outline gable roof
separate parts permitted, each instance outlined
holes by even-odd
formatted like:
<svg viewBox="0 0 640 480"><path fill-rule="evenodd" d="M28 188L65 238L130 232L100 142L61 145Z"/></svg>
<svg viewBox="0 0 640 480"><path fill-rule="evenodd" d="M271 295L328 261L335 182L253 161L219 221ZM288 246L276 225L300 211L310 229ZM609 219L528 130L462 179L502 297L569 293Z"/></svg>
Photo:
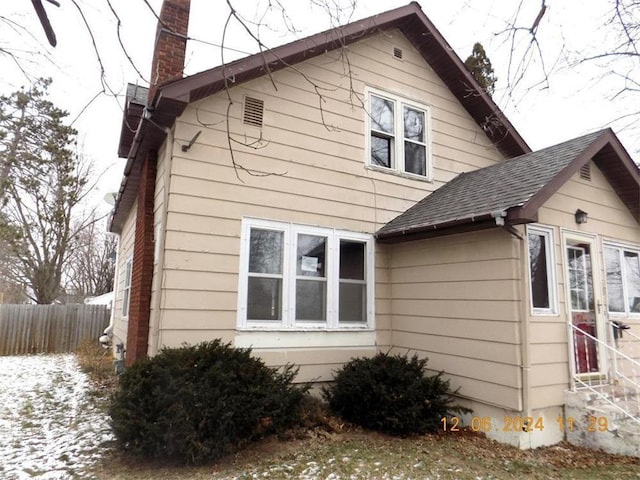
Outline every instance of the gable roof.
<svg viewBox="0 0 640 480"><path fill-rule="evenodd" d="M118 152L125 152L128 160L111 223L110 229L117 232L121 230L127 215L134 202L140 174L133 164L147 151L159 148L166 136L166 132L190 103L223 90L226 82L232 81L234 86L336 49L346 46L383 31L398 28L415 47L493 142L505 157L510 158L530 151L529 147L503 113L468 71L461 60L427 17L415 1L408 5L339 27L181 79L166 84L158 88L146 115L138 118L139 124L134 117L125 123L139 125L134 138L121 136Z"/></svg>
<svg viewBox="0 0 640 480"><path fill-rule="evenodd" d="M538 209L545 202L586 163L593 160L638 222L640 223L640 171L610 128L586 135L534 152L481 169L461 174L382 227L376 234L379 241L391 243L492 227L496 227L496 217L502 217L508 225L536 222Z"/></svg>

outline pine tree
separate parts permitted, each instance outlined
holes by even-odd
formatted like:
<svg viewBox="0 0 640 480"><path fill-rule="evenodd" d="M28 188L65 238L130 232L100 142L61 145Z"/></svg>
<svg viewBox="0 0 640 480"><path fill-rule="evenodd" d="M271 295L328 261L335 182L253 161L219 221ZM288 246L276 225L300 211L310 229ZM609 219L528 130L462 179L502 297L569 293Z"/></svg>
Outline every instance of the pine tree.
<svg viewBox="0 0 640 480"><path fill-rule="evenodd" d="M489 95L493 95L497 79L494 73L491 62L488 57L482 45L478 42L476 42L473 47L472 54L465 60L465 64L468 69L481 86L485 89Z"/></svg>
<svg viewBox="0 0 640 480"><path fill-rule="evenodd" d="M40 79L28 89L22 89L8 96L0 96L0 203L2 207L0 218L0 242L9 252L13 260L10 271L3 274L15 283L24 285L30 298L37 303L48 304L56 300L60 294L64 266L68 256L70 244L77 232L72 214L86 196L89 171L75 152L76 131L64 123L67 113L53 105L47 98L50 80ZM86 228L86 222L79 222L80 228Z"/></svg>

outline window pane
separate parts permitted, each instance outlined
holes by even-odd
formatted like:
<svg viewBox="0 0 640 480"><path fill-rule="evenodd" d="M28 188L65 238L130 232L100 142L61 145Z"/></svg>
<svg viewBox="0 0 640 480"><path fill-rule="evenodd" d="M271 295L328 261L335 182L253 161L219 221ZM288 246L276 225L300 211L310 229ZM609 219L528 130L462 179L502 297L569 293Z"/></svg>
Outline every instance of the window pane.
<svg viewBox="0 0 640 480"><path fill-rule="evenodd" d="M340 279L344 279L365 280L365 243L346 240L340 240Z"/></svg>
<svg viewBox="0 0 640 480"><path fill-rule="evenodd" d="M274 278L249 277L248 282L247 311L247 320L281 320L282 288L282 279Z"/></svg>
<svg viewBox="0 0 640 480"><path fill-rule="evenodd" d="M391 150L392 146L392 142L391 138L385 138L376 136L372 134L371 139L371 164L391 168L392 166L391 160L392 156Z"/></svg>
<svg viewBox="0 0 640 480"><path fill-rule="evenodd" d="M304 280L298 279L296 283L296 319L306 321L326 321L326 281Z"/></svg>
<svg viewBox="0 0 640 480"><path fill-rule="evenodd" d="M627 291L629 311L636 313L640 312L640 259L638 254L634 252L630 252L624 251L625 271L625 279L627 287Z"/></svg>
<svg viewBox="0 0 640 480"><path fill-rule="evenodd" d="M612 248L605 248L604 253L607 289L608 311L611 312L624 312L625 310L621 268L619 250Z"/></svg>
<svg viewBox="0 0 640 480"><path fill-rule="evenodd" d="M283 232L270 230L265 230L252 228L250 237L249 271L253 273L282 274L282 268Z"/></svg>
<svg viewBox="0 0 640 480"><path fill-rule="evenodd" d="M297 251L297 275L302 276L321 277L325 277L326 237L301 234L298 236Z"/></svg>
<svg viewBox="0 0 640 480"><path fill-rule="evenodd" d="M341 282L339 292L339 322L366 322L366 285L361 283L349 283Z"/></svg>
<svg viewBox="0 0 640 480"><path fill-rule="evenodd" d="M547 267L546 236L537 234L528 234L529 248L530 271L531 279L531 287L532 303L534 308L542 308L546 309L550 308L549 289L549 285Z"/></svg>
<svg viewBox="0 0 640 480"><path fill-rule="evenodd" d="M426 147L422 145L405 141L404 145L405 169L406 172L424 176L426 175Z"/></svg>
<svg viewBox="0 0 640 480"><path fill-rule="evenodd" d="M425 116L424 112L416 109L404 106L404 138L406 139L413 140L418 142L425 143L424 126L425 128Z"/></svg>
<svg viewBox="0 0 640 480"><path fill-rule="evenodd" d="M371 95L371 113L370 111L372 129L391 134L394 134L394 102L390 100L375 96L376 95Z"/></svg>

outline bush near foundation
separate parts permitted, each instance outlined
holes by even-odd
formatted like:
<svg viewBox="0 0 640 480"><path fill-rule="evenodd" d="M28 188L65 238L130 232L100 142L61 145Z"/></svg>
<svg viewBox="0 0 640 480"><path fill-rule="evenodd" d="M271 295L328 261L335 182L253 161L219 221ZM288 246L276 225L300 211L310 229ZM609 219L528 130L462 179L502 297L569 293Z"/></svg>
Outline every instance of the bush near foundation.
<svg viewBox="0 0 640 480"><path fill-rule="evenodd" d="M451 391L449 381L442 378L443 372L430 376L426 374L427 359L379 353L373 357L353 359L336 372L334 382L323 390L323 394L331 410L349 422L371 429L394 435L403 436L413 434L421 434L437 430L441 425L441 418L454 413L463 413L471 411L455 404L452 397L457 391Z"/></svg>
<svg viewBox="0 0 640 480"><path fill-rule="evenodd" d="M301 404L309 387L292 384L298 369L289 365L280 370L267 367L262 361L251 356L250 349L234 348L217 340L196 345L164 350L156 356L139 362L126 369L120 377L118 389L113 399L110 410L114 432L120 446L131 453L152 458L162 457L192 464L215 460L266 434L279 433L299 422Z"/></svg>

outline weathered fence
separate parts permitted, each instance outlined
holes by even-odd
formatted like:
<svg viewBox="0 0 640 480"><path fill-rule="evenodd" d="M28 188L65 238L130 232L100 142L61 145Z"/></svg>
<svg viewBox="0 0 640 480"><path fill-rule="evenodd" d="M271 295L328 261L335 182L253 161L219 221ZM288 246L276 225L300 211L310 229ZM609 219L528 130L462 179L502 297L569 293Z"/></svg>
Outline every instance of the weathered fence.
<svg viewBox="0 0 640 480"><path fill-rule="evenodd" d="M88 338L97 339L108 325L110 313L109 307L105 305L88 305L80 304L58 305L24 305L0 304L0 355L10 355L40 353L57 353L74 351L82 341Z"/></svg>

